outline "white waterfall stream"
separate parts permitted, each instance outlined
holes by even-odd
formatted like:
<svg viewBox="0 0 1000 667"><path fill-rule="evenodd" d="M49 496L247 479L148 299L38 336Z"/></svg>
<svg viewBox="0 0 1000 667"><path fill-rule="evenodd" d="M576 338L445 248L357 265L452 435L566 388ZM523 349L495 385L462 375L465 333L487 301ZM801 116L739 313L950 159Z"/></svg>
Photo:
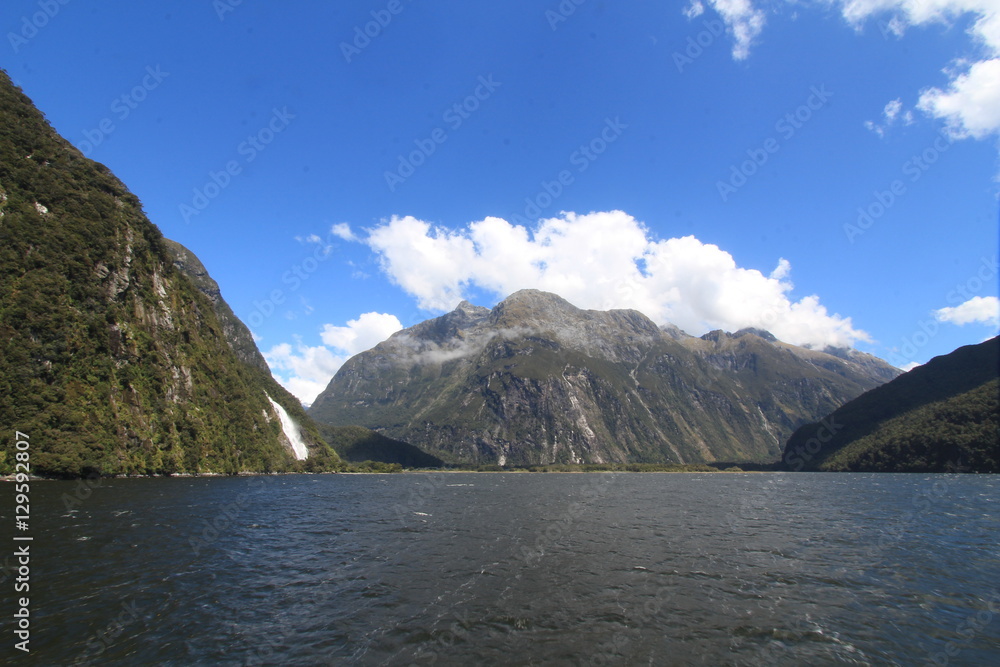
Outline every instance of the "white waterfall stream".
<svg viewBox="0 0 1000 667"><path fill-rule="evenodd" d="M307 447L301 436L301 432L298 426L283 407L264 392L278 415L282 425L283 432L291 445L295 456L297 460L304 460L309 457Z"/></svg>

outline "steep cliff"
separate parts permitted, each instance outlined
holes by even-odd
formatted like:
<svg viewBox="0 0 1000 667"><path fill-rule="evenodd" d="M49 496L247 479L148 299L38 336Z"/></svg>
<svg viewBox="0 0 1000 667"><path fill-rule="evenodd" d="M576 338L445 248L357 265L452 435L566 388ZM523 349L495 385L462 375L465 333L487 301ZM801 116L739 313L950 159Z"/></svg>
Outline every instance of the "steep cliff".
<svg viewBox="0 0 1000 667"><path fill-rule="evenodd" d="M56 133L26 97L0 72L0 421L8 430L0 450L0 473L13 469L13 431L29 435L33 472L69 476L87 474L266 471L335 465L338 460L290 394L284 391L255 359L260 354L237 330L236 321L201 264L188 253L188 265L197 263L204 278L193 280L176 266L178 255L144 215L139 201L104 166L89 160ZM298 464L291 442L302 436L310 458ZM286 433L280 416L286 410L303 433Z"/></svg>

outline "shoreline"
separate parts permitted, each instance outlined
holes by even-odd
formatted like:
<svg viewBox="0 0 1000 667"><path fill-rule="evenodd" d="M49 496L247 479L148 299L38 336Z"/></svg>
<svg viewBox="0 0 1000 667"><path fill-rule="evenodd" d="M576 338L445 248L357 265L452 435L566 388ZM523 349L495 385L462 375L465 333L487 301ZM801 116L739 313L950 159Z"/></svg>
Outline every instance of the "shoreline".
<svg viewBox="0 0 1000 667"><path fill-rule="evenodd" d="M544 470L532 471L519 469L501 470L412 469L393 472L360 471L342 472L291 472L269 473L243 472L235 474L215 473L181 473L169 475L121 475L67 478L39 476L32 474L27 477L30 482L70 482L95 481L96 485L106 480L190 478L225 478L281 476L322 475L380 475L385 476L408 475L455 474L561 474L565 475L588 474L634 474L638 475L665 474L673 475L682 474L694 475L715 474L853 474L904 475L955 475L960 474L987 475L1000 473L959 473L942 471L938 472L922 471L918 472L868 471L855 472L849 471L807 471L761 470L662 470L641 471L625 470ZM0 476L0 482L16 482L16 474Z"/></svg>
<svg viewBox="0 0 1000 667"><path fill-rule="evenodd" d="M729 474L785 473L790 471L776 471L757 470L753 471L733 470L696 471L686 470L664 470L642 471L618 470L557 470L533 471L516 469L506 470L411 469L394 472L360 471L342 472L293 472L271 473L242 472L235 474L213 473L182 473L167 475L118 475L69 478L38 476L33 474L28 476L29 482L70 482L91 481L98 484L104 481L136 479L209 478L226 478L317 475L382 475L387 476L404 475L461 474L559 474L563 475L610 474L686 474L697 475L722 473ZM0 482L16 482L16 475L0 476Z"/></svg>
<svg viewBox="0 0 1000 667"><path fill-rule="evenodd" d="M61 481L70 482L84 480L164 479L175 478L226 478L278 476L325 475L391 475L414 474L715 474L719 473L738 474L781 472L788 471L746 470L656 470L643 471L629 470L533 470L519 469L497 470L441 469L406 469L394 472L356 471L286 472L242 472L233 474L209 472L201 473L188 473L137 475L119 475L76 477L50 477L31 474L27 477L31 481ZM0 476L0 482L16 482L16 474Z"/></svg>

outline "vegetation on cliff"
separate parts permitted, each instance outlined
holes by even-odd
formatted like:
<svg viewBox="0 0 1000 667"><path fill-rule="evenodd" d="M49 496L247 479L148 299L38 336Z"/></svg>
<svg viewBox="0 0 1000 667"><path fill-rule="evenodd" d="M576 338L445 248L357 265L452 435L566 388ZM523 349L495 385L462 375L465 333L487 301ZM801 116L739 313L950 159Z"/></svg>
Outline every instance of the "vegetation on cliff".
<svg viewBox="0 0 1000 667"><path fill-rule="evenodd" d="M1000 472L1000 336L976 345L962 347L947 355L940 356L886 384L870 391L843 406L819 422L803 426L788 441L782 463L785 469L798 470L908 472Z"/></svg>
<svg viewBox="0 0 1000 667"><path fill-rule="evenodd" d="M340 459L322 440L297 401L260 368L241 360L232 348L212 301L177 267L159 230L145 217L138 199L102 165L89 160L56 133L27 97L0 72L0 421L8 430L0 448L0 474L13 471L14 430L30 436L32 472L63 476L94 474L165 474L187 472L244 472L336 467ZM266 395L281 404L303 427L311 446L309 461L297 463L283 442L282 428Z"/></svg>

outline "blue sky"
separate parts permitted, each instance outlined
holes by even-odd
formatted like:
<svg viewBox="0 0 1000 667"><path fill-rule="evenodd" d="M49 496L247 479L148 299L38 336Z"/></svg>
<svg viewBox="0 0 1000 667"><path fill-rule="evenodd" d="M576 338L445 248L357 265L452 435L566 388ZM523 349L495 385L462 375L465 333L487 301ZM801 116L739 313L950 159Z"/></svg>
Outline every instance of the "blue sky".
<svg viewBox="0 0 1000 667"><path fill-rule="evenodd" d="M715 328L762 326L793 343L853 345L905 368L997 332L998 140L1000 133L1000 11L987 0L866 0L815 2L724 0L683 3L593 0L478 2L393 0L277 3L254 0L83 3L79 0L8 0L1 11L0 63L68 140L115 172L141 199L151 220L202 258L237 314L250 325L278 378L308 403L346 358L397 330L449 310L462 298L490 307L516 288L535 287L557 292L583 308L632 307L698 335Z"/></svg>

